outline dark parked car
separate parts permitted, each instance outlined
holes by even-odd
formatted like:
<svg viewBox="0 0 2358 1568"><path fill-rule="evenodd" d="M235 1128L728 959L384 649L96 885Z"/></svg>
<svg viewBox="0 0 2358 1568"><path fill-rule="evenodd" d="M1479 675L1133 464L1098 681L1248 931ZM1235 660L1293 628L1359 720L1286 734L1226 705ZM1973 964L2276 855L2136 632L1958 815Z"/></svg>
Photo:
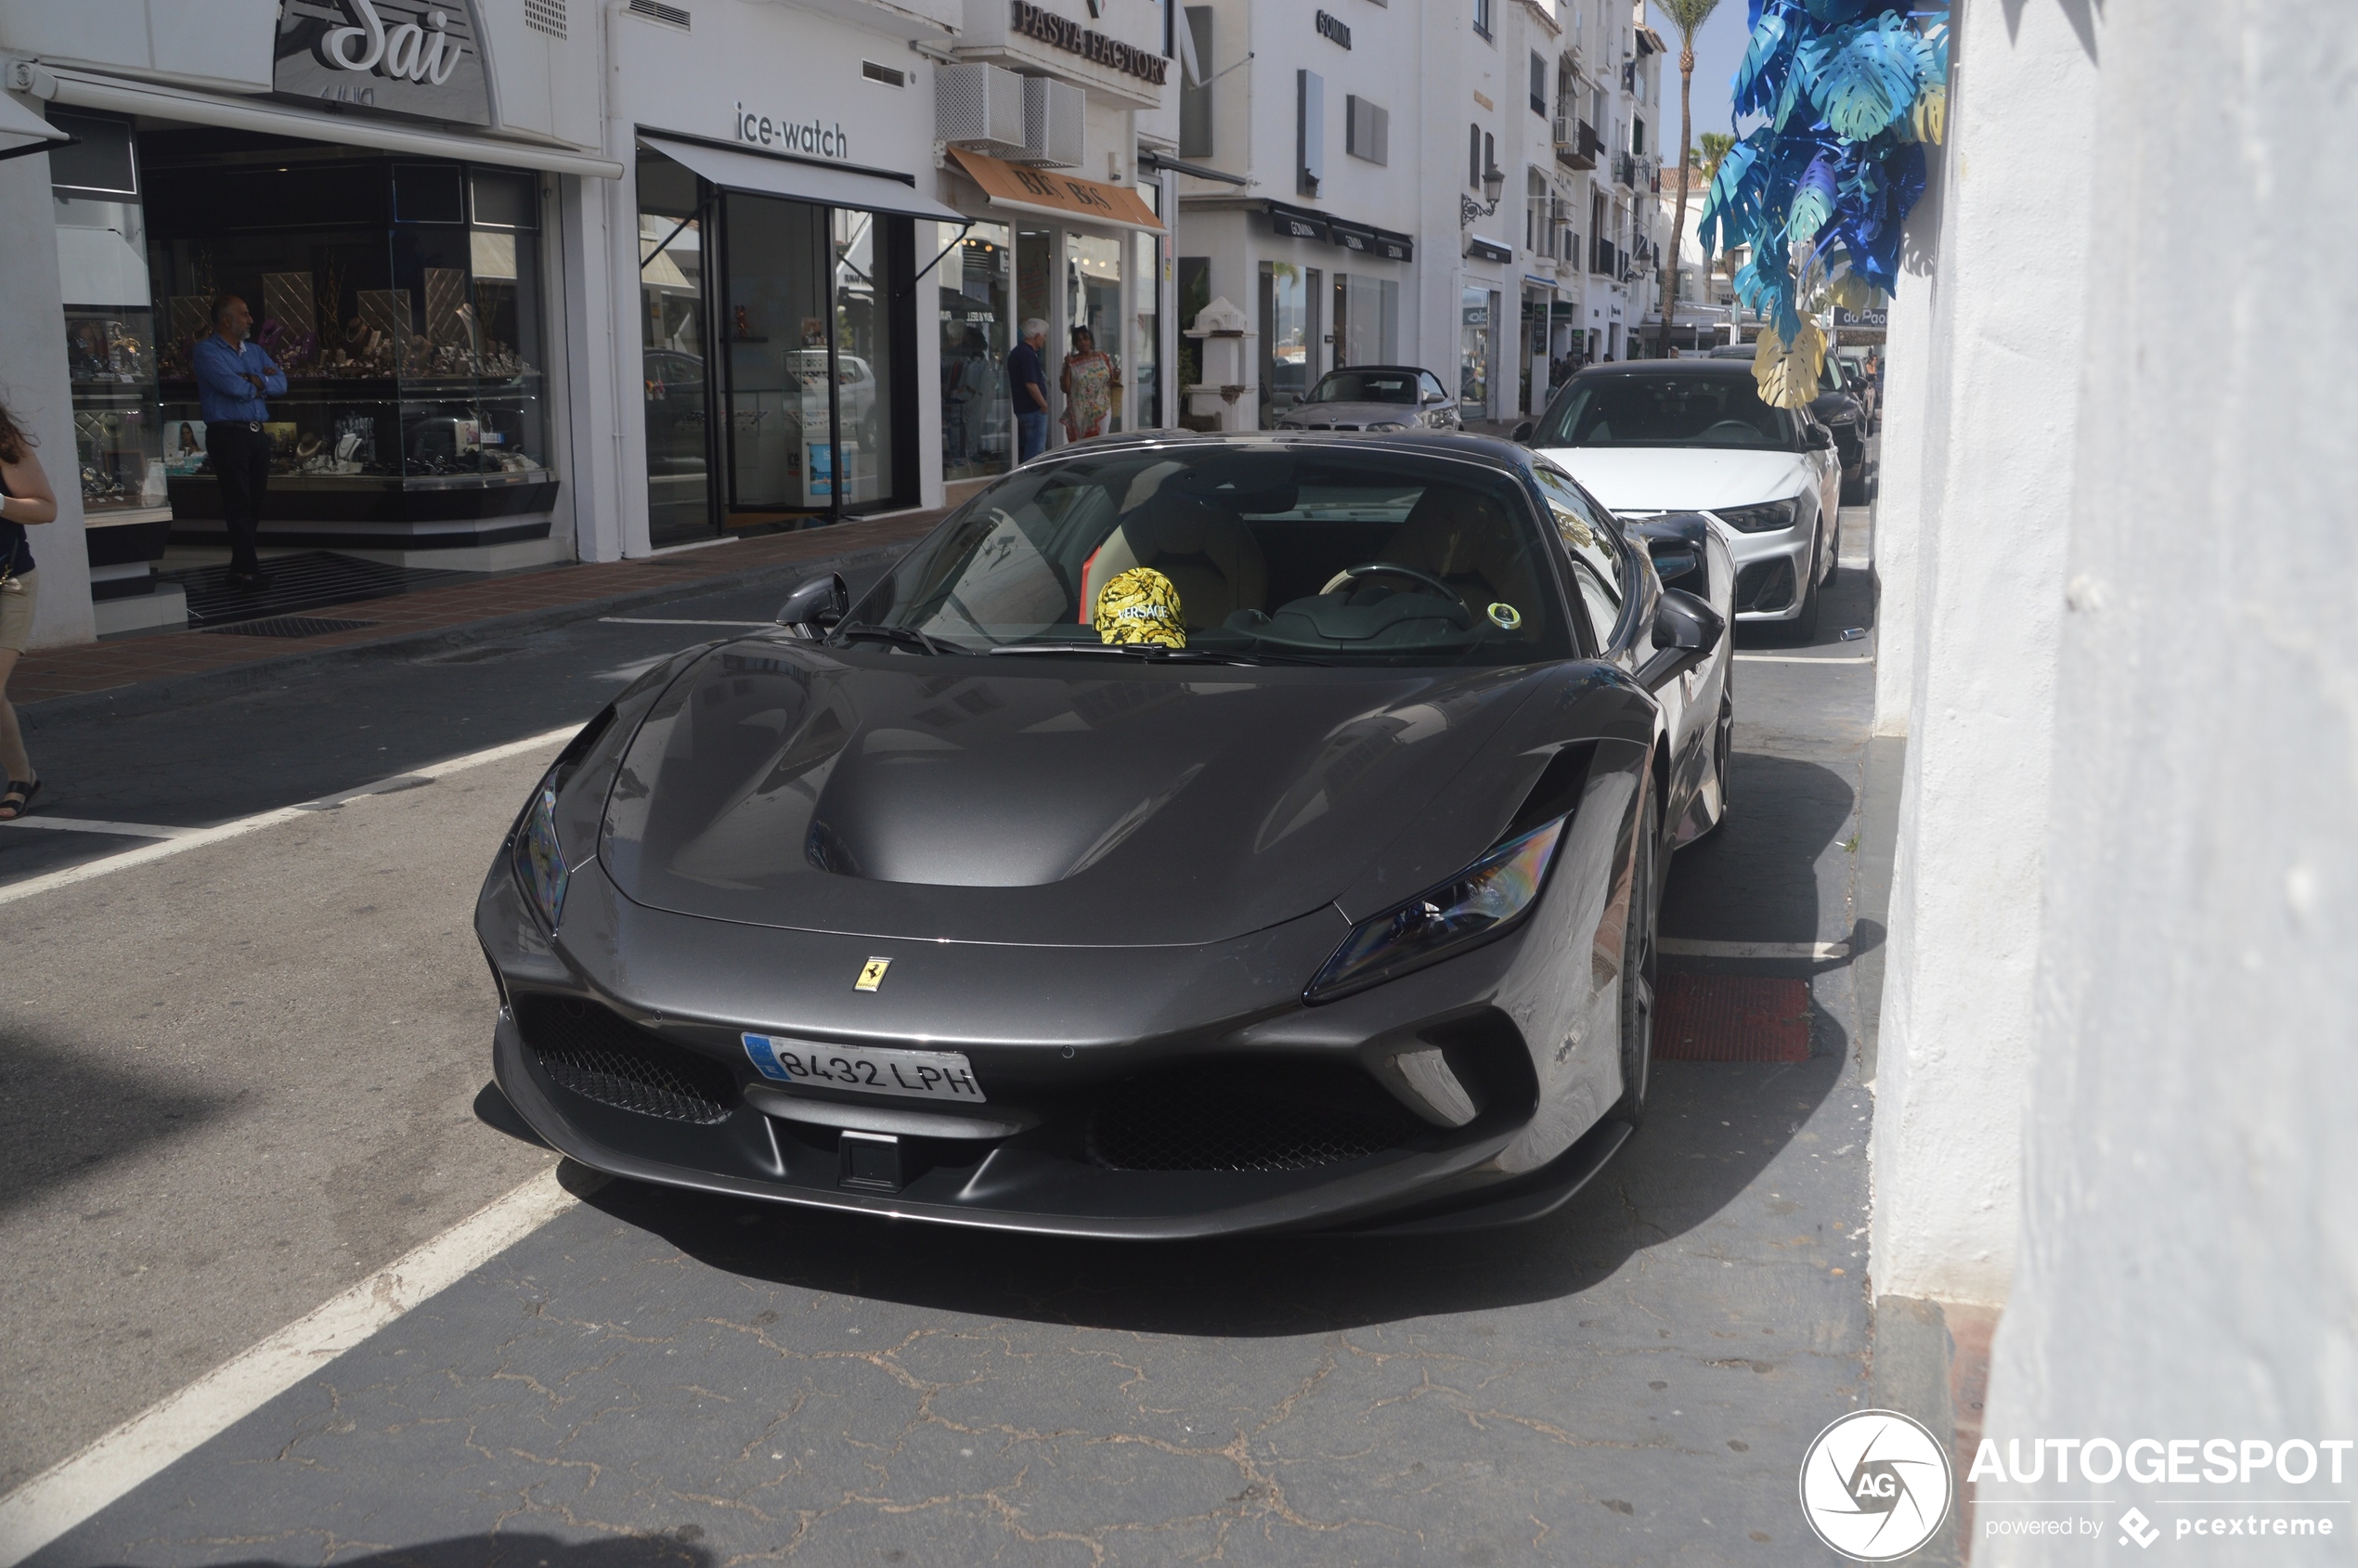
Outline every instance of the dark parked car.
<svg viewBox="0 0 2358 1568"><path fill-rule="evenodd" d="M1700 517L1625 528L1546 457L1484 437L1152 434L1077 444L999 479L946 520L855 606L830 575L797 589L773 630L690 649L642 677L579 732L535 791L482 888L475 927L499 981L495 1068L509 1100L555 1147L600 1171L708 1192L978 1226L1143 1239L1295 1228L1443 1226L1529 1218L1559 1204L1627 1137L1648 1098L1659 899L1669 854L1723 819L1731 728L1729 554Z"/></svg>

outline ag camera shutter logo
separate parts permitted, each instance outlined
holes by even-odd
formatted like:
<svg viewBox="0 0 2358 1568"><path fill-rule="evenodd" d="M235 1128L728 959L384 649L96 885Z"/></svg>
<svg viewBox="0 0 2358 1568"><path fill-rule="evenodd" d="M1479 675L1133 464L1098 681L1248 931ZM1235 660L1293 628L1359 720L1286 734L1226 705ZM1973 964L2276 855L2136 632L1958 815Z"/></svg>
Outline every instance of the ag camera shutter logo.
<svg viewBox="0 0 2358 1568"><path fill-rule="evenodd" d="M1848 1414L1829 1424L1813 1442L1800 1467L1799 1497L1806 1519L1822 1542L1843 1557L1860 1562L1884 1562L1905 1557L1933 1538L1950 1514L1955 1489L1952 1465L1945 1446L1921 1423L1895 1411L1873 1409Z"/></svg>

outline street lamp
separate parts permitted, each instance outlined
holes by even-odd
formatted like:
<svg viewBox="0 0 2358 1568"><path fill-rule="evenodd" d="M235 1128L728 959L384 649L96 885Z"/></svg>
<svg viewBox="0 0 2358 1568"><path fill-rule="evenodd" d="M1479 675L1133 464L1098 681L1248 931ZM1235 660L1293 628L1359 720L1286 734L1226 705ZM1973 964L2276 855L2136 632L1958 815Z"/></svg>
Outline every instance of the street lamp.
<svg viewBox="0 0 2358 1568"><path fill-rule="evenodd" d="M1478 219L1495 214L1502 195L1505 179L1504 173L1494 164L1485 169L1481 185L1488 201L1487 206L1476 204L1471 197L1460 195L1460 227L1469 226Z"/></svg>

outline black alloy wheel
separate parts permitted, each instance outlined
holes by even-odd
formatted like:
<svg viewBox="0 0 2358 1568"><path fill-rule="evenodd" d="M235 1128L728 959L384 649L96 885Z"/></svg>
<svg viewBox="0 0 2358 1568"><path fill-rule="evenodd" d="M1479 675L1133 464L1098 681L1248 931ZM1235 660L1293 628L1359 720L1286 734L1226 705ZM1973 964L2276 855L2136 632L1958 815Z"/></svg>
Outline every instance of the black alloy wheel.
<svg viewBox="0 0 2358 1568"><path fill-rule="evenodd" d="M1638 841L1632 861L1629 905L1622 952L1619 1059L1623 1089L1610 1115L1635 1128L1642 1124L1647 1103L1653 1033L1658 967L1657 927L1660 901L1657 870L1658 808L1651 783L1645 785Z"/></svg>

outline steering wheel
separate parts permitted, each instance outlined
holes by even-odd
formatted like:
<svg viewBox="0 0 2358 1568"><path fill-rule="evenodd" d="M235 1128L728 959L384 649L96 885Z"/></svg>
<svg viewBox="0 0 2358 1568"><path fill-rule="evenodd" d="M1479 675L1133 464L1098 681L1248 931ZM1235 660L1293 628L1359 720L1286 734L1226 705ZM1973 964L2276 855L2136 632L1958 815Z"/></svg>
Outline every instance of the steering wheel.
<svg viewBox="0 0 2358 1568"><path fill-rule="evenodd" d="M1734 439L1741 443L1758 443L1763 439L1760 431L1748 422L1739 420L1722 420L1704 430L1698 438L1704 441Z"/></svg>
<svg viewBox="0 0 2358 1568"><path fill-rule="evenodd" d="M1407 577L1430 588L1442 597L1462 607L1463 603L1458 593L1438 578L1419 569L1397 564L1379 561L1346 568L1330 578L1320 590L1321 595L1331 593L1340 587L1365 577L1386 574Z"/></svg>

